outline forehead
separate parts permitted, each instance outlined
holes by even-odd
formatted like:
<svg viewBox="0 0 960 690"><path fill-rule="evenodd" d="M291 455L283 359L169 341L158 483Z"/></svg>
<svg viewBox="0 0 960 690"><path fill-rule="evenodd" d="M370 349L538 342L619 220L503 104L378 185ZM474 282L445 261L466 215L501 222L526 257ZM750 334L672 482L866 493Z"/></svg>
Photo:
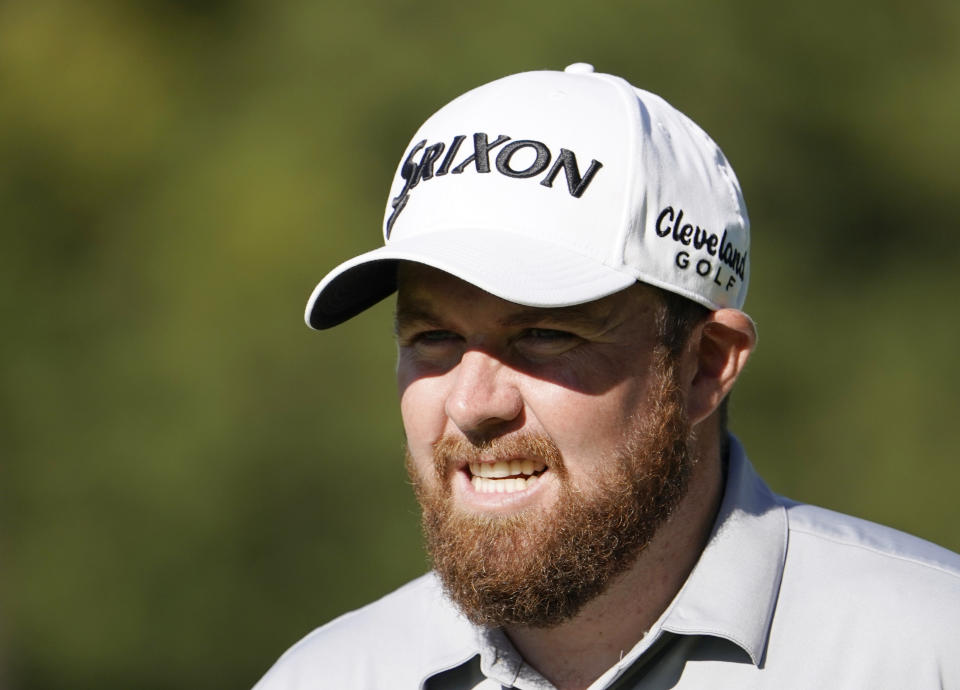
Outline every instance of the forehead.
<svg viewBox="0 0 960 690"><path fill-rule="evenodd" d="M582 304L559 307L533 307L504 300L448 273L425 265L411 262L401 262L398 269L397 322L408 320L428 320L432 317L488 314L507 324L522 325L526 323L553 322L600 327L627 322L649 325L659 312L662 302L656 290L642 283L605 297Z"/></svg>

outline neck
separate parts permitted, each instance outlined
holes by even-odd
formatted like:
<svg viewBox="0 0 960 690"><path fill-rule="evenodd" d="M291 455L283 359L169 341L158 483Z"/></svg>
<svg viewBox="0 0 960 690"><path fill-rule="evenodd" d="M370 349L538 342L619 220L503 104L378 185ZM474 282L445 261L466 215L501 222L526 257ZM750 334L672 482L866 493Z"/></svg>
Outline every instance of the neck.
<svg viewBox="0 0 960 690"><path fill-rule="evenodd" d="M566 622L552 628L508 627L506 632L524 659L560 690L573 690L587 687L637 644L666 609L679 591L696 563L708 539L723 494L723 475L719 444L715 438L698 455L700 459L694 466L688 490L672 516L663 524L649 544L638 556L631 568L614 580L604 593L586 604L578 615Z"/></svg>

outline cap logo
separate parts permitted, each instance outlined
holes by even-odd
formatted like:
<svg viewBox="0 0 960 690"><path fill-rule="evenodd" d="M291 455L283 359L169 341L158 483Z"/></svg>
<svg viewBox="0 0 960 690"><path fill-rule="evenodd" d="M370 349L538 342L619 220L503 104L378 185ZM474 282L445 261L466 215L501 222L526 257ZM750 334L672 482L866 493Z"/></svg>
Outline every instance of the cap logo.
<svg viewBox="0 0 960 690"><path fill-rule="evenodd" d="M713 282L727 291L737 283L737 277L741 281L745 280L747 252L742 252L728 240L726 230L720 235L699 226L684 222L684 209L675 210L671 205L659 212L655 226L655 232L658 237L670 240L684 246L691 246L695 250L705 250L710 257L717 257L715 264L710 258L701 258L691 266L702 279L713 275ZM682 270L690 270L692 261L689 252L681 249L676 255L674 261L675 265Z"/></svg>
<svg viewBox="0 0 960 690"><path fill-rule="evenodd" d="M392 212L386 223L386 235L388 239L396 219L408 202L411 191L421 182L449 174L461 174L468 170L483 173L491 173L490 153L499 148L494 161L494 170L507 177L518 179L530 178L547 171L539 184L550 188L562 169L564 173L569 194L575 198L581 198L603 163L593 159L585 172L581 176L576 156L571 150L561 148L555 159L546 144L535 140L512 140L508 135L500 135L491 142L487 134L482 132L473 134L473 152L455 165L453 164L467 135L455 135L448 147L444 141L428 145L428 139L423 139L412 147L398 173L405 182L401 192L391 200ZM514 155L523 149L529 149L534 155L534 160L522 168L514 163Z"/></svg>

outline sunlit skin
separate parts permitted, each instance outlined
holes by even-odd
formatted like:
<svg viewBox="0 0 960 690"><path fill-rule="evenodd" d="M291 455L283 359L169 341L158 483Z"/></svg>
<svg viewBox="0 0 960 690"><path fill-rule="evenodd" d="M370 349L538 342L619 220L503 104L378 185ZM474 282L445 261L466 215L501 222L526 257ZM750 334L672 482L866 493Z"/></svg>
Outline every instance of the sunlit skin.
<svg viewBox="0 0 960 690"><path fill-rule="evenodd" d="M408 449L417 472L427 482L439 481L433 468L433 446L444 436L462 437L477 444L515 434L536 433L549 437L562 453L570 486L590 493L595 469L624 445L624 420L646 413L656 335L654 324L659 303L648 287L638 285L605 298L576 307L538 309L507 302L443 272L416 264L401 264L397 305L398 381ZM753 323L739 311L719 310L697 328L679 363L680 381L695 437L697 463L687 495L631 569L571 621L552 628L508 628L507 632L524 657L559 688L585 687L636 643L677 592L703 546L721 497L722 478L715 409L732 386L754 343ZM560 478L548 469L532 489L512 494L484 494L473 490L468 467L459 467L447 477L455 506L463 511L494 514L530 510L547 515L559 496Z"/></svg>

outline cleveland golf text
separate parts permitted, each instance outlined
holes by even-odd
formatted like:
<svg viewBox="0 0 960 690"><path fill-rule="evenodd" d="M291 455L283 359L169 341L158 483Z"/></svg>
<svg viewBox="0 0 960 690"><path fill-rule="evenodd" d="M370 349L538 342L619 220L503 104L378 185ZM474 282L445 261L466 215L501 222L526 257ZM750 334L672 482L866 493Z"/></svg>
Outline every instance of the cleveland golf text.
<svg viewBox="0 0 960 690"><path fill-rule="evenodd" d="M747 261L747 252L742 252L727 240L727 230L720 235L689 223L683 223L684 215L683 209L675 210L671 205L661 211L657 218L655 229L656 235L661 238L670 239L684 246L691 246L696 250L705 249L710 256L718 256L719 260L713 280L718 285L728 291L736 282L736 278L731 274L727 278L725 287L721 281L721 267L719 263L724 264L738 276L741 281L745 280ZM708 259L701 259L696 262L694 269L700 277L706 277L713 272L713 266ZM675 257L675 265L685 271L690 267L691 261L689 253L681 249Z"/></svg>

